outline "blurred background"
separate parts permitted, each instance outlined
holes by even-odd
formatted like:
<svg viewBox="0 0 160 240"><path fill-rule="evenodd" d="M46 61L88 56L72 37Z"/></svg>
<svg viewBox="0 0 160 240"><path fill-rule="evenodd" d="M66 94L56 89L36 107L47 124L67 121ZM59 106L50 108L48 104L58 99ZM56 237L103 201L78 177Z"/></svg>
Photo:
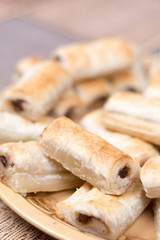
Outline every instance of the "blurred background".
<svg viewBox="0 0 160 240"><path fill-rule="evenodd" d="M85 0L15 0L0 0L0 22L13 18L24 18L37 23L44 25L70 36L79 39L90 39L105 36L122 36L142 44L144 48L154 48L155 46L159 47L160 37L159 27L160 27L160 0Z"/></svg>
<svg viewBox="0 0 160 240"><path fill-rule="evenodd" d="M0 51L1 55L0 62L0 74L1 72L0 88L10 82L11 76L15 65L18 60L26 56L37 55L43 57L48 57L53 49L59 45L68 43L68 42L88 40L108 36L120 36L137 43L141 46L143 50L146 54L156 52L160 47L160 0L74 0L0 0Z"/></svg>

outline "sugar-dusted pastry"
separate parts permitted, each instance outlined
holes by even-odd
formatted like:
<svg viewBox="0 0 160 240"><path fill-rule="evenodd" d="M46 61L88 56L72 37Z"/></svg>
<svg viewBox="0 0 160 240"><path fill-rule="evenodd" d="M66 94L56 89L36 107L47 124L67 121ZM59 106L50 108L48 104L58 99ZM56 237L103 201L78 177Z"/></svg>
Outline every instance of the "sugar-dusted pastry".
<svg viewBox="0 0 160 240"><path fill-rule="evenodd" d="M150 157L159 155L159 153L157 149L152 145L140 139L132 137L131 136L120 133L110 131L106 129L103 123L102 118L102 111L103 110L99 109L93 111L89 113L84 117L82 119L80 123L83 128L100 136L109 142L123 151L127 153L138 161L139 161L140 165L142 166L146 160L148 160Z"/></svg>
<svg viewBox="0 0 160 240"><path fill-rule="evenodd" d="M54 191L69 189L81 186L82 182L81 180L73 175L69 172L64 169L61 165L52 159L52 160L43 154L38 143L34 141L24 142L26 143L21 142L17 143L16 142L8 143L0 145L0 178L3 183L7 185L15 191L20 193L25 194L29 192Z"/></svg>
<svg viewBox="0 0 160 240"><path fill-rule="evenodd" d="M154 218L155 228L156 232L157 240L160 240L160 198L156 199L154 201Z"/></svg>
<svg viewBox="0 0 160 240"><path fill-rule="evenodd" d="M144 67L141 61L139 60L137 60L130 69L113 74L113 76L111 77L114 89L120 91L126 91L139 92L143 92L147 84L147 78L145 72Z"/></svg>
<svg viewBox="0 0 160 240"><path fill-rule="evenodd" d="M19 80L20 77L34 66L34 65L43 61L41 57L35 56L30 56L28 57L27 57L20 59L17 63L15 67L15 71L13 79L14 81Z"/></svg>
<svg viewBox="0 0 160 240"><path fill-rule="evenodd" d="M75 87L76 92L79 97L84 103L87 107L88 107L94 104L95 106L96 102L101 102L103 103L110 94L111 94L112 90L111 84L104 78L95 78L97 79L87 80L76 84Z"/></svg>
<svg viewBox="0 0 160 240"><path fill-rule="evenodd" d="M50 114L53 116L57 117L64 116L62 115L68 116L72 118L76 113L77 112L81 109L82 106L84 106L84 102L78 97L74 89L73 88L69 88L61 97L57 102L53 109L52 110Z"/></svg>
<svg viewBox="0 0 160 240"><path fill-rule="evenodd" d="M151 65L149 69L149 75L148 86L145 91L144 94L145 96L149 97L160 98L160 56L155 56L153 60L152 61Z"/></svg>
<svg viewBox="0 0 160 240"><path fill-rule="evenodd" d="M104 139L96 135L85 130L79 126L71 120L65 117L62 117L55 120L47 126L41 135L39 141L45 154L50 157L61 163L63 167L70 171L75 175L97 187L101 189L104 193L114 194L118 195L123 193L129 186L135 178L138 171L138 163L128 155L104 140Z"/></svg>
<svg viewBox="0 0 160 240"><path fill-rule="evenodd" d="M101 76L105 76L105 75L115 71L125 69L131 66L134 61L136 56L139 55L139 49L126 41L120 38L104 38L102 39L85 43L77 43L64 46L61 46L54 50L52 54L52 58L58 62L67 70L68 70L72 77L76 80L88 79L97 77Z"/></svg>
<svg viewBox="0 0 160 240"><path fill-rule="evenodd" d="M151 158L147 161L146 162L141 169L140 173L140 177L145 191L147 196L147 197L152 198L160 198L160 163L160 156L156 156Z"/></svg>
<svg viewBox="0 0 160 240"><path fill-rule="evenodd" d="M160 144L160 99L152 98L147 98L140 94L128 92L119 92L112 95L109 99L104 106L103 111L103 120L106 127L108 129L119 132L138 137L148 141L155 144Z"/></svg>
<svg viewBox="0 0 160 240"><path fill-rule="evenodd" d="M0 106L1 110L15 112L32 120L37 120L48 113L53 107L63 91L72 84L72 80L67 72L55 62L51 60L47 60L49 61L44 61L34 67L29 71L25 74L22 77L18 82L11 86L5 89L0 98Z"/></svg>
<svg viewBox="0 0 160 240"><path fill-rule="evenodd" d="M44 129L54 118L52 117L45 116L41 119L39 121L33 122L19 115L13 113L5 112L0 112L0 143L10 142L15 141L21 141L36 140L40 135Z"/></svg>
<svg viewBox="0 0 160 240"><path fill-rule="evenodd" d="M134 222L148 205L150 200L146 198L145 193L140 183L133 183L127 190L123 195L118 196L108 195L102 192L98 189L94 187L87 183L85 183L82 187L75 192L72 196L56 205L56 214L60 219L64 220L79 229L83 231L88 232L97 236L102 237L108 240L115 240L119 238Z"/></svg>

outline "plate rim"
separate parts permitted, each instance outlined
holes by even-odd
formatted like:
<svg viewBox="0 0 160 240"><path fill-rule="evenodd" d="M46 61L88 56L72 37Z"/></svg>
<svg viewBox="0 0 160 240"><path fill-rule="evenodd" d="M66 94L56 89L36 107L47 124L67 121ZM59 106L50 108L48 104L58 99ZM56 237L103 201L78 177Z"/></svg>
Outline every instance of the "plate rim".
<svg viewBox="0 0 160 240"><path fill-rule="evenodd" d="M101 239L103 239L95 236L91 236L87 233L75 229L68 226L49 216L32 204L20 194L15 192L7 186L1 182L0 183L0 199L11 209L17 214L29 223L40 230L49 235L52 237L57 238L61 240L72 240L79 239L88 240ZM39 220L37 220L37 215L38 217Z"/></svg>

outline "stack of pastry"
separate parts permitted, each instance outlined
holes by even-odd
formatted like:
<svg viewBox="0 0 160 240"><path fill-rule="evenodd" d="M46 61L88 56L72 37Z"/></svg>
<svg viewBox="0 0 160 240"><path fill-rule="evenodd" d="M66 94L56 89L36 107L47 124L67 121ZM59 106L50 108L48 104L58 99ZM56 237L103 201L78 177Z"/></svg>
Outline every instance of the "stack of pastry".
<svg viewBox="0 0 160 240"><path fill-rule="evenodd" d="M153 86L158 83L160 69L159 58L153 59L149 71L146 72L140 49L134 44L119 38L106 38L86 43L78 43L59 47L53 51L50 58L46 60L39 57L24 58L17 63L13 82L0 94L0 150L0 178L3 183L24 196L28 193L58 191L74 188L78 188L70 198L56 204L56 216L81 230L111 240L118 239L134 222L149 204L152 198L156 198L154 207L157 236L159 240L160 181L158 171L160 167L160 159L158 147L160 143L160 100L153 90Z"/></svg>

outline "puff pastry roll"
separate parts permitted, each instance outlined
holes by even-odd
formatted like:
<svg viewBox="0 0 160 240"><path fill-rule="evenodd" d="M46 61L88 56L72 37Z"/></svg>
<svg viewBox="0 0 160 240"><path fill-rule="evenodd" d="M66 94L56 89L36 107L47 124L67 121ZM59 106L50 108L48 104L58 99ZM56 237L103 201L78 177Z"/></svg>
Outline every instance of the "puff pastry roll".
<svg viewBox="0 0 160 240"><path fill-rule="evenodd" d="M147 160L151 157L160 155L159 154L159 152L153 145L146 142L140 139L132 137L131 136L107 130L104 125L102 119L102 111L100 108L89 113L83 118L82 119L80 123L83 128L100 136L109 142L123 151L127 153L134 158L139 162L140 166L142 166L146 160Z"/></svg>
<svg viewBox="0 0 160 240"><path fill-rule="evenodd" d="M112 89L111 85L107 79L103 78L95 78L97 79L88 80L78 83L74 86L76 92L79 97L84 103L86 107L92 107L104 104L105 101L112 91ZM98 101L98 105L97 103Z"/></svg>
<svg viewBox="0 0 160 240"><path fill-rule="evenodd" d="M68 87L73 83L68 73L63 69L55 62L50 60L51 61L45 61L37 65L25 74L22 77L19 81L12 86L9 87L2 93L0 101L0 106L1 110L15 112L31 120L37 120L48 113L52 109L60 95L64 90L64 89Z"/></svg>
<svg viewBox="0 0 160 240"><path fill-rule="evenodd" d="M65 117L62 117L55 120L50 124L46 128L41 135L39 141L45 154L50 157L61 163L63 166L65 168L82 179L87 181L93 185L99 188L104 192L118 195L123 193L129 186L135 178L138 170L138 166L137 162L128 155L104 140L100 137L83 129L71 120Z"/></svg>
<svg viewBox="0 0 160 240"><path fill-rule="evenodd" d="M104 78L96 78L98 79L87 80L76 84L61 96L56 105L53 109L51 113L51 116L59 117L64 115L78 122L78 120L82 118L86 113L92 109L96 109L98 107L102 106L107 98L111 93L112 89L111 84Z"/></svg>
<svg viewBox="0 0 160 240"><path fill-rule="evenodd" d="M120 132L141 138L155 144L160 144L160 99L152 98L147 98L142 95L135 93L123 92L119 92L112 95L109 99L104 106L103 111L104 111L103 118L104 123L107 128L111 130Z"/></svg>
<svg viewBox="0 0 160 240"><path fill-rule="evenodd" d="M157 240L160 240L160 199L155 199L154 202L154 218L155 228L156 232Z"/></svg>
<svg viewBox="0 0 160 240"><path fill-rule="evenodd" d="M131 44L122 39L118 38L106 38L94 41L85 43L77 43L69 45L59 47L52 52L52 58L58 62L67 70L68 70L72 77L76 80L88 79L93 78L100 77L115 71L125 69L131 66L134 61L136 56L139 55L139 49Z"/></svg>
<svg viewBox="0 0 160 240"><path fill-rule="evenodd" d="M13 76L13 80L15 81L19 80L20 77L28 71L34 66L36 66L34 65L43 61L41 57L35 56L29 56L31 57L26 57L19 60L16 65L15 68L15 72Z"/></svg>
<svg viewBox="0 0 160 240"><path fill-rule="evenodd" d="M81 107L85 105L84 104L80 98L77 95L74 89L73 88L69 88L57 102L56 106L53 109L50 114L51 114L51 116L59 117L64 115L69 117L74 118L75 114L78 113L80 108L83 108Z"/></svg>
<svg viewBox="0 0 160 240"><path fill-rule="evenodd" d="M148 160L143 166L141 169L140 173L140 177L145 191L147 196L147 197L152 198L160 198L160 173L159 175L160 169L160 156L156 156L158 157L153 157Z"/></svg>
<svg viewBox="0 0 160 240"><path fill-rule="evenodd" d="M8 143L0 145L0 177L1 181L7 185L15 191L20 193L25 194L29 192L50 191L56 191L78 187L82 185L82 180L76 177L69 172L64 169L61 165L52 159L50 159L43 154L38 143L34 141L29 141L31 142Z"/></svg>
<svg viewBox="0 0 160 240"><path fill-rule="evenodd" d="M140 183L133 183L129 189L121 196L116 196L108 195L102 192L96 188L87 183L85 183L82 187L75 192L72 196L56 205L56 214L59 218L64 220L74 226L83 231L88 232L97 236L102 237L108 240L115 240L119 238L134 222L147 206L149 204L150 200L146 198L145 194Z"/></svg>
<svg viewBox="0 0 160 240"><path fill-rule="evenodd" d="M149 97L160 98L160 56L156 56L152 61L149 71L149 79L148 86L145 91L144 94L145 96Z"/></svg>
<svg viewBox="0 0 160 240"><path fill-rule="evenodd" d="M135 62L132 67L128 70L119 72L120 73L113 74L113 76L111 77L114 89L120 91L126 91L139 92L143 92L146 87L147 83L147 79L143 65L141 61L139 60L140 61L135 61Z"/></svg>
<svg viewBox="0 0 160 240"><path fill-rule="evenodd" d="M39 137L43 130L54 118L45 116L41 120L34 122L31 121L19 115L13 113L5 112L0 112L0 143L10 142L15 141L22 141L35 140Z"/></svg>

